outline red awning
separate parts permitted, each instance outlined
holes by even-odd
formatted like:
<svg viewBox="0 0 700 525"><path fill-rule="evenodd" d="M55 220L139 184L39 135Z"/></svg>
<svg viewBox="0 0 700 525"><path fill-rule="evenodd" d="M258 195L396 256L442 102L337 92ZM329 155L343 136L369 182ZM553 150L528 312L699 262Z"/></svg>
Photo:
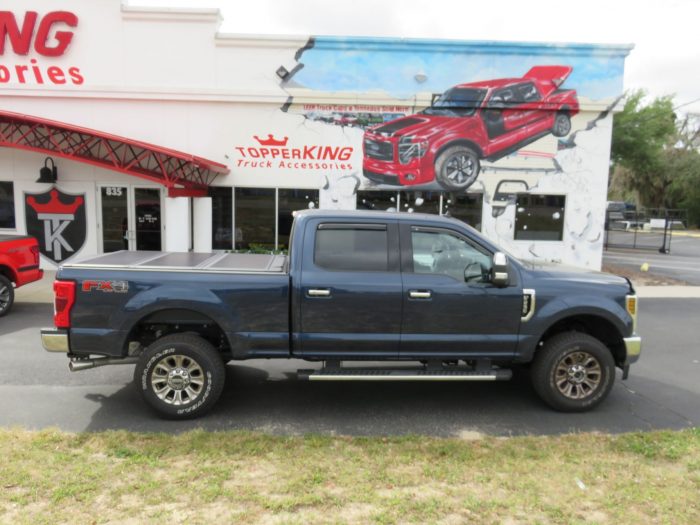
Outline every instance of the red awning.
<svg viewBox="0 0 700 525"><path fill-rule="evenodd" d="M169 196L205 196L211 182L220 174L226 174L230 171L225 165L199 157L174 150L102 132L41 118L0 110L0 146L28 150L65 158L157 182L167 187Z"/></svg>

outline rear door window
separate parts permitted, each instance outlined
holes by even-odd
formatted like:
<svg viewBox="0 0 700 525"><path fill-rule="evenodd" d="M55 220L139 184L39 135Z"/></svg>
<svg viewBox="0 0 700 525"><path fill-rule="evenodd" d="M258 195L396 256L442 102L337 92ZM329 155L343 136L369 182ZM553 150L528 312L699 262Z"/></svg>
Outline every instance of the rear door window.
<svg viewBox="0 0 700 525"><path fill-rule="evenodd" d="M388 232L385 225L355 225L333 224L322 224L317 228L314 251L314 261L315 265L324 269L334 271L368 271L385 272L389 270Z"/></svg>

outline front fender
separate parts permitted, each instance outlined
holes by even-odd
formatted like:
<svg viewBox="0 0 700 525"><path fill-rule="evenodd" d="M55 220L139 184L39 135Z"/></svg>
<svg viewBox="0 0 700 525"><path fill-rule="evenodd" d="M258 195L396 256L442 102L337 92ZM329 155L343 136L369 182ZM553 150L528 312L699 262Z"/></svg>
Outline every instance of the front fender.
<svg viewBox="0 0 700 525"><path fill-rule="evenodd" d="M519 360L526 362L531 360L539 342L548 330L557 323L566 319L582 315L598 317L607 321L615 328L622 338L626 337L632 333L633 320L623 307L611 298L597 295L578 295L565 298L557 298L547 301L541 308L537 308L535 313L529 321L522 323L519 347Z"/></svg>

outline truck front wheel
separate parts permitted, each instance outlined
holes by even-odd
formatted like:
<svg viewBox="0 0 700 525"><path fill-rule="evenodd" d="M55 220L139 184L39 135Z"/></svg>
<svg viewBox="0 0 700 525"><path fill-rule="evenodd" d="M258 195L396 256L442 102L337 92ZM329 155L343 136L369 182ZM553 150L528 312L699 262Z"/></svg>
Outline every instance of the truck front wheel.
<svg viewBox="0 0 700 525"><path fill-rule="evenodd" d="M460 145L456 145L447 148L439 155L435 163L435 171L437 180L441 186L450 191L460 191L465 190L472 185L479 175L480 167L479 155L472 149L466 146Z"/></svg>
<svg viewBox="0 0 700 525"><path fill-rule="evenodd" d="M157 340L142 353L137 364L134 375L134 381L145 401L162 416L169 419L186 419L198 417L211 409L218 399L223 389L225 380L225 369L223 361L214 347L204 339L192 334L171 334Z"/></svg>
<svg viewBox="0 0 700 525"><path fill-rule="evenodd" d="M582 412L593 408L605 399L613 386L615 371L615 363L610 350L597 339L587 334L572 331L555 335L546 341L536 355L531 368L531 380L534 388L543 401L556 410L566 412Z"/></svg>
<svg viewBox="0 0 700 525"><path fill-rule="evenodd" d="M569 115L565 112L562 111L557 113L555 117L552 129L552 134L556 137L564 137L570 133L571 129L571 121Z"/></svg>

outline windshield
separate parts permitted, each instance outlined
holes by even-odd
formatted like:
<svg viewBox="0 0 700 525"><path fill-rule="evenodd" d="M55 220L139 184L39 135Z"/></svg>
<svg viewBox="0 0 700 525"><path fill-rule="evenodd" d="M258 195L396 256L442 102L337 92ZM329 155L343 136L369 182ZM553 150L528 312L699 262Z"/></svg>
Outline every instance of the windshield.
<svg viewBox="0 0 700 525"><path fill-rule="evenodd" d="M452 88L441 95L429 108L425 109L422 113L430 115L459 116L468 116L473 115L480 104L485 95L486 90L482 89L464 88Z"/></svg>

